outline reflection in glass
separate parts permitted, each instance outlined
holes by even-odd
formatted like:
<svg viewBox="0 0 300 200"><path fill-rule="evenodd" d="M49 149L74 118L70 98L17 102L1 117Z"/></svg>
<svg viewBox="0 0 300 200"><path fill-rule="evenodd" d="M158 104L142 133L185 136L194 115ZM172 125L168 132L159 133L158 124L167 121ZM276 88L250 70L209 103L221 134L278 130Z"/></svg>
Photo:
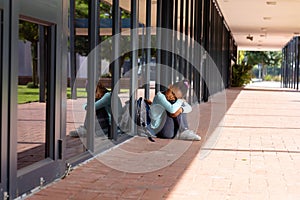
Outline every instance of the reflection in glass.
<svg viewBox="0 0 300 200"><path fill-rule="evenodd" d="M18 134L17 149L18 157L17 168L19 169L45 159L46 155L46 111L47 101L46 94L47 90L45 88L47 81L45 74L40 72L45 72L46 62L42 62L45 57L41 58L38 54L38 50L42 45L38 43L40 38L39 25L37 24L20 20L19 25L19 63L18 86L18 107L17 126ZM41 63L39 68L37 63Z"/></svg>

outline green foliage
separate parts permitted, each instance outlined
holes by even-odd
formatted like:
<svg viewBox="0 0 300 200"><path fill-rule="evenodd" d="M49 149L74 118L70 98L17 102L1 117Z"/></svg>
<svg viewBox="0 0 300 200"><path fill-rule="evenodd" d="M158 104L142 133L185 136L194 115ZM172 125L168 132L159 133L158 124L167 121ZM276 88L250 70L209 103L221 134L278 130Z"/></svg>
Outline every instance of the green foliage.
<svg viewBox="0 0 300 200"><path fill-rule="evenodd" d="M76 36L75 45L75 52L76 52L83 56L86 56L89 51L88 46L88 38L85 36Z"/></svg>
<svg viewBox="0 0 300 200"><path fill-rule="evenodd" d="M279 66L281 65L282 57L282 52L280 51L245 51L245 56L247 59L247 64L254 66L254 65L261 64L264 66Z"/></svg>
<svg viewBox="0 0 300 200"><path fill-rule="evenodd" d="M89 50L88 45L88 37L86 36L76 36L75 45L75 51L80 54L84 56L88 54ZM75 3L75 18L88 18L88 0L76 0ZM112 6L102 1L100 1L99 7L99 15L100 19L103 19L112 18ZM111 53L111 49L103 48L101 48L101 54L103 58L103 59L108 58L110 59ZM124 10L121 10L121 18L130 18L130 13ZM101 36L101 41L103 41L111 37L112 36Z"/></svg>
<svg viewBox="0 0 300 200"><path fill-rule="evenodd" d="M274 76L269 74L264 77L264 81L274 81L278 82L281 81L281 76L276 75L278 76Z"/></svg>
<svg viewBox="0 0 300 200"><path fill-rule="evenodd" d="M39 38L38 31L38 25L30 22L20 20L19 27L19 39L24 41L26 40L32 42L30 43L34 43L38 42Z"/></svg>
<svg viewBox="0 0 300 200"><path fill-rule="evenodd" d="M244 85L245 84L249 83L251 80L251 71L252 67L251 65L247 65L244 63L240 64L234 64L232 67L232 86L235 87L240 87Z"/></svg>
<svg viewBox="0 0 300 200"><path fill-rule="evenodd" d="M21 20L19 22L19 39L24 41L30 41L31 43L32 62L32 75L33 85L36 87L38 84L38 76L37 57L37 46L39 39L39 33L38 24L33 23Z"/></svg>
<svg viewBox="0 0 300 200"><path fill-rule="evenodd" d="M88 0L76 0L75 3L75 18L88 18Z"/></svg>
<svg viewBox="0 0 300 200"><path fill-rule="evenodd" d="M272 76L270 75L266 75L265 77L264 75L264 80L267 81L272 81Z"/></svg>
<svg viewBox="0 0 300 200"><path fill-rule="evenodd" d="M76 0L75 3L75 18L88 18L88 0ZM99 12L100 18L112 18L112 9L111 5L108 4L101 1L99 6L100 6ZM123 16L123 13L122 14Z"/></svg>
<svg viewBox="0 0 300 200"><path fill-rule="evenodd" d="M262 78L271 72L269 69L272 69L271 75L279 75L280 71L280 68L282 60L282 52L280 51L239 51L239 63L245 62L249 65L254 66L259 64L262 68ZM255 68L253 72L257 76L258 76L258 72Z"/></svg>

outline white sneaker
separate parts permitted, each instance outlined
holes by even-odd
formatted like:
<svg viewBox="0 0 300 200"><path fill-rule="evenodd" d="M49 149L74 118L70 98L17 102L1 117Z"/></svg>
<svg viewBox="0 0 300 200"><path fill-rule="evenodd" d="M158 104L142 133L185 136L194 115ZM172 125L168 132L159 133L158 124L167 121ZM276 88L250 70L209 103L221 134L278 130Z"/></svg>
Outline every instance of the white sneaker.
<svg viewBox="0 0 300 200"><path fill-rule="evenodd" d="M82 126L81 126L75 130L70 131L69 134L71 137L85 137L87 132L85 128Z"/></svg>
<svg viewBox="0 0 300 200"><path fill-rule="evenodd" d="M181 140L185 140L200 141L201 139L202 138L198 135L192 130L187 129L187 130L184 131L178 134L177 135L175 138Z"/></svg>

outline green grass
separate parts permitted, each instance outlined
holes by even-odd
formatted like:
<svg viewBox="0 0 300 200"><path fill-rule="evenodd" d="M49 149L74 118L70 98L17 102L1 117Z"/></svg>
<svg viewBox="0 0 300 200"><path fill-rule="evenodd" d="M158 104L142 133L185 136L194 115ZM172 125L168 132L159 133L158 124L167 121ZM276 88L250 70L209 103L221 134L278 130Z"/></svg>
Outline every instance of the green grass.
<svg viewBox="0 0 300 200"><path fill-rule="evenodd" d="M78 98L82 98L87 97L87 93L85 88L77 88L77 96ZM71 88L67 88L67 98L70 99L71 97Z"/></svg>
<svg viewBox="0 0 300 200"><path fill-rule="evenodd" d="M39 88L27 88L27 86L25 85L19 85L18 88L18 104L21 104L33 102L38 102L39 100ZM77 88L77 97L80 98L87 97L87 93L85 90L85 88ZM69 88L67 88L67 98L70 98L71 96L71 89Z"/></svg>
<svg viewBox="0 0 300 200"><path fill-rule="evenodd" d="M38 102L39 100L39 88L27 88L27 86L25 85L19 85L18 88L18 104L21 104L33 102ZM77 97L79 98L83 98L87 97L87 93L85 90L85 88L77 88ZM69 88L67 88L67 98L69 99L71 96L71 89ZM127 89L121 89L120 92L122 93L126 93L130 91Z"/></svg>
<svg viewBox="0 0 300 200"><path fill-rule="evenodd" d="M39 89L37 88L27 88L27 86L25 85L19 85L18 88L18 104L22 104L26 103L35 102L39 100Z"/></svg>

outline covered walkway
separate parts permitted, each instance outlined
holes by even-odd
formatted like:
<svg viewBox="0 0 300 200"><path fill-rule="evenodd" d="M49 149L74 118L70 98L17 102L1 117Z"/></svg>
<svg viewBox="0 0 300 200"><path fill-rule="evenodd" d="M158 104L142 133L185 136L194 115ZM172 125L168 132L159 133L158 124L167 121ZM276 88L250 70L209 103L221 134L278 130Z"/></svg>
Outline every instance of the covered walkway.
<svg viewBox="0 0 300 200"><path fill-rule="evenodd" d="M205 135L208 128L210 117L211 102L200 104L200 119L201 125L198 132L203 138L202 142L193 142L176 161L156 171L139 173L134 173L116 170L102 163L101 159L110 158L110 163L120 163L120 155L112 156L115 150L120 149L124 152L134 152L138 157L141 153L154 151L174 142L170 140L158 140L154 144L144 138L136 137L107 152L101 154L97 158L78 166L64 179L55 182L30 196L29 200L48 199L102 199L179 199L207 199L211 200L236 199L300 199L300 134L300 93L293 90L275 88L270 86L265 88L257 87L257 82L254 87L248 86L242 89L233 88L226 90L227 106L227 111L224 117L220 122L216 130L220 131L215 144L210 146L205 145L207 139ZM134 168L147 167L149 163L155 165L158 161L144 157L139 163L129 163ZM176 141L176 146L179 148L184 146L187 141Z"/></svg>

